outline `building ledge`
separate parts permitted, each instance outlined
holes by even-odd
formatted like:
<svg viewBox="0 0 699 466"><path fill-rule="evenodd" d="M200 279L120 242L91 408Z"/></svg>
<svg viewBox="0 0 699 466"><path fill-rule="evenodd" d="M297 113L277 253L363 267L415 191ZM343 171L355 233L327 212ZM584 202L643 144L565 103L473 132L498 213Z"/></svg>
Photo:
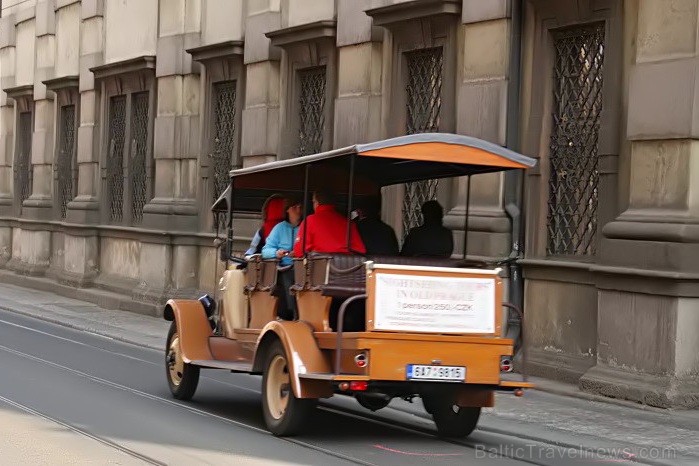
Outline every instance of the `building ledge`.
<svg viewBox="0 0 699 466"><path fill-rule="evenodd" d="M373 24L376 26L384 26L389 27L397 23L428 17L440 15L461 15L461 0L414 0L409 2L399 3L372 9L365 10L366 14L373 18Z"/></svg>
<svg viewBox="0 0 699 466"><path fill-rule="evenodd" d="M143 71L151 71L155 72L156 64L156 56L141 56L139 57L125 60L113 63L105 64L88 69L93 73L96 80L99 80L119 75L131 73L137 73Z"/></svg>
<svg viewBox="0 0 699 466"><path fill-rule="evenodd" d="M219 59L234 56L242 56L244 49L244 41L227 41L219 43L206 45L188 49L185 51L191 55L193 60L197 62L204 62L210 60Z"/></svg>
<svg viewBox="0 0 699 466"><path fill-rule="evenodd" d="M336 37L336 21L332 20L325 20L281 29L264 34L270 39L273 46L284 47L304 42Z"/></svg>
<svg viewBox="0 0 699 466"><path fill-rule="evenodd" d="M22 85L3 89L9 97L16 100L24 98L29 98L33 97L34 88L33 84Z"/></svg>
<svg viewBox="0 0 699 466"><path fill-rule="evenodd" d="M78 88L79 84L79 76L75 75L65 76L49 79L41 82L50 90L55 91L69 89Z"/></svg>

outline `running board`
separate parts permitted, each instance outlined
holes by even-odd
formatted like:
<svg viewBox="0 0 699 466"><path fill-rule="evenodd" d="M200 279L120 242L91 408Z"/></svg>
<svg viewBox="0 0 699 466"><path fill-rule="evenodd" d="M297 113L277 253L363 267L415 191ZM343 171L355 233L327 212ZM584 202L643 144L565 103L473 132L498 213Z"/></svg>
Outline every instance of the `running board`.
<svg viewBox="0 0 699 466"><path fill-rule="evenodd" d="M252 372L252 363L227 361L215 360L192 360L189 364L197 366L204 368L221 369L229 370L235 372L245 372L249 373Z"/></svg>

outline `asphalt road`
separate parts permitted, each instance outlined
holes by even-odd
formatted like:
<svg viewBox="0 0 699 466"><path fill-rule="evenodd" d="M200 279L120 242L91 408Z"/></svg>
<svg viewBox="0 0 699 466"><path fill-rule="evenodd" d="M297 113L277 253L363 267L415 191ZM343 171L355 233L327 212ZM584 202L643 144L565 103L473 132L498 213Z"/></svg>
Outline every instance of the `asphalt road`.
<svg viewBox="0 0 699 466"><path fill-rule="evenodd" d="M432 423L422 415L420 401L406 409L403 404L373 413L363 409L352 399L337 397L323 403L309 420L309 433L290 439L278 439L265 431L260 408L260 377L203 370L198 390L192 402L179 402L171 397L167 386L162 353L0 310L0 424L16 435L7 437L0 428L0 463L13 465L18 457L23 464L69 464L86 459L98 464L368 464L379 465L452 464L506 465L515 464L601 464L605 459L574 456L552 443L531 442L517 436L477 430L469 439L451 442L437 439ZM53 444L54 451L42 451Z"/></svg>

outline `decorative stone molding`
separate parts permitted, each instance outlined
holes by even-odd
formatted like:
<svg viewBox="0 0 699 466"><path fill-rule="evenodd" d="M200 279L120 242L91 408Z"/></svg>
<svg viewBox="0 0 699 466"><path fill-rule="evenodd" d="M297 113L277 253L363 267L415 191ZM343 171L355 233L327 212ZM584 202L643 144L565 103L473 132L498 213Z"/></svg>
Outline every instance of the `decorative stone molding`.
<svg viewBox="0 0 699 466"><path fill-rule="evenodd" d="M415 0L410 2L403 2L377 8L366 10L366 14L373 18L374 25L389 27L398 23L429 17L445 15L460 16L462 0Z"/></svg>
<svg viewBox="0 0 699 466"><path fill-rule="evenodd" d="M7 96L15 101L20 106L19 111L26 111L30 110L29 104L28 100L33 100L34 88L34 84L27 84L3 89Z"/></svg>
<svg viewBox="0 0 699 466"><path fill-rule="evenodd" d="M243 55L244 47L244 41L227 41L219 43L201 46L188 49L185 51L191 55L193 60L201 63L205 63L214 60Z"/></svg>
<svg viewBox="0 0 699 466"><path fill-rule="evenodd" d="M69 94L72 99L79 99L79 75L70 75L50 79L42 81L46 88L54 92L58 95L64 95ZM66 105L65 100L59 100L59 105Z"/></svg>
<svg viewBox="0 0 699 466"><path fill-rule="evenodd" d="M284 48L292 45L319 40L326 38L330 38L334 39L336 36L336 21L325 20L281 29L269 32L264 35L271 40L272 45Z"/></svg>
<svg viewBox="0 0 699 466"><path fill-rule="evenodd" d="M102 80L127 74L146 72L155 72L156 64L156 56L141 56L138 57L118 62L106 64L90 68L89 70L93 73L96 80Z"/></svg>

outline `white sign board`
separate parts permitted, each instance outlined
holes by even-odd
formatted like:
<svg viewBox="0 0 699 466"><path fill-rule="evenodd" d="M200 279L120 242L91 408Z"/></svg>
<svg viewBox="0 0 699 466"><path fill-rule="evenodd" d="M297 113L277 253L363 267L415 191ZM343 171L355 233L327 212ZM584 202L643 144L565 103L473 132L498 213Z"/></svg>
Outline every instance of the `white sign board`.
<svg viewBox="0 0 699 466"><path fill-rule="evenodd" d="M376 273L376 296L374 314L374 330L443 333L495 333L495 278L417 276L385 273Z"/></svg>

